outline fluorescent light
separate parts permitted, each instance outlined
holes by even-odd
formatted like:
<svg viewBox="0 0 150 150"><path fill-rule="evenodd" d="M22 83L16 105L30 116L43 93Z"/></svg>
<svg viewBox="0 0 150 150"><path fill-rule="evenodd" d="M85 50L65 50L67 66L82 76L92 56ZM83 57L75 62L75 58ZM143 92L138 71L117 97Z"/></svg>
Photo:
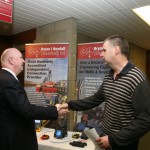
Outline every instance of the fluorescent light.
<svg viewBox="0 0 150 150"><path fill-rule="evenodd" d="M135 13L143 20L150 26L150 6L143 6L145 7L136 8L132 10L134 13Z"/></svg>

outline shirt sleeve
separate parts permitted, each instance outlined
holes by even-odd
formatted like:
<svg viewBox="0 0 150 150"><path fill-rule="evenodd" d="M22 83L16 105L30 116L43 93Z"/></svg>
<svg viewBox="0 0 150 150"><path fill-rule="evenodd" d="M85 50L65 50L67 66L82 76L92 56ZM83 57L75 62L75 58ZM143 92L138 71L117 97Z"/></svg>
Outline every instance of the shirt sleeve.
<svg viewBox="0 0 150 150"><path fill-rule="evenodd" d="M48 107L37 106L33 104L30 103L28 99L27 95L24 89L18 82L19 81L14 80L10 80L5 83L7 83L5 87L2 92L3 93L4 105L6 102L6 109L7 109L13 113L16 113L23 117L23 118L28 119L34 119L47 120L49 119L56 120L58 116L57 108L54 106L46 106Z"/></svg>
<svg viewBox="0 0 150 150"><path fill-rule="evenodd" d="M103 102L104 102L103 89L103 83L98 90L94 95L84 98L85 99L72 100L68 102L69 109L76 111L83 111L88 110L95 107L99 105Z"/></svg>
<svg viewBox="0 0 150 150"><path fill-rule="evenodd" d="M112 133L114 134L107 136L109 137L109 141L112 146L115 145L127 145L137 140L146 133L150 130L150 84L148 80L144 80L140 85L138 85L133 95L133 107L135 111L135 117L127 126L123 128L119 131L117 132Z"/></svg>

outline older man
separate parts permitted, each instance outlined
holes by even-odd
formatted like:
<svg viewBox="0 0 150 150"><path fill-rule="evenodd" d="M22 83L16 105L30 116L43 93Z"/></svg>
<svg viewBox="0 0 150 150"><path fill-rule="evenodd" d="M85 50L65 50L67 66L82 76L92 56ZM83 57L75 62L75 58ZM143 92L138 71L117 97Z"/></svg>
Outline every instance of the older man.
<svg viewBox="0 0 150 150"><path fill-rule="evenodd" d="M38 150L37 137L36 139L35 125L34 120L36 119L43 120L41 119L49 120L53 120L57 119L58 115L63 115L67 113L69 111L66 109L62 109L58 111L58 106L52 106L44 107L32 105L28 100L26 93L24 89L19 82L17 78L17 76L23 69L24 64L25 62L20 51L18 49L14 48L9 48L4 51L1 56L1 64L2 68L0 72L0 146L1 150Z"/></svg>

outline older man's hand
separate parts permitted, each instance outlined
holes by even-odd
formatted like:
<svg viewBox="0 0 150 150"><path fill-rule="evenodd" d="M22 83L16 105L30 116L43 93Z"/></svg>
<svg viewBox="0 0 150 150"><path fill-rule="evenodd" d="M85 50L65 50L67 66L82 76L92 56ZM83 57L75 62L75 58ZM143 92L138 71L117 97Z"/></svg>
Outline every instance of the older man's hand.
<svg viewBox="0 0 150 150"><path fill-rule="evenodd" d="M54 106L56 106L58 113L59 116L62 116L67 115L67 114L69 111L67 107L61 107L62 104L57 104Z"/></svg>

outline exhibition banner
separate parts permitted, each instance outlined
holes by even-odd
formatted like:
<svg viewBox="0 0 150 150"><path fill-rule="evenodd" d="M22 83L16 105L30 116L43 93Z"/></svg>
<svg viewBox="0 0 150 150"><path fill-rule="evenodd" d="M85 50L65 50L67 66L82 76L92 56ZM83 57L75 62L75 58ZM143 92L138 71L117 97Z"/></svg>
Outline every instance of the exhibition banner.
<svg viewBox="0 0 150 150"><path fill-rule="evenodd" d="M105 75L108 74L109 70L108 66L105 65L103 60L101 54L103 50L103 43L101 42L98 42L94 43L89 43L79 44L78 47L77 66L77 83L78 95L78 99L80 99L93 95L99 88L103 81ZM100 129L100 127L99 127L101 122L104 105L104 104L101 105L91 110L82 112L78 112L77 117L77 123L78 123L82 124L82 128L84 123L86 126L90 126ZM87 123L88 121L88 125Z"/></svg>
<svg viewBox="0 0 150 150"><path fill-rule="evenodd" d="M69 44L67 43L37 43L35 44L26 44L25 47L25 79L24 84L25 88L28 98L31 103L39 106L43 106L54 105L58 103L62 103L67 101L67 91L68 69L68 50ZM63 118L63 120L59 118L59 119L55 121L45 120L39 121L41 120L35 120L36 124L36 131L40 131L40 126L44 126L52 128L57 128L62 124L66 124L66 118Z"/></svg>
<svg viewBox="0 0 150 150"><path fill-rule="evenodd" d="M66 43L53 43L55 44L48 43L44 43L40 44L26 44L25 47L25 83L24 81L25 89L26 91L30 102L37 105L43 106L50 105L54 105L57 103L61 103L66 101L67 99L67 89L68 69L68 49L69 45Z"/></svg>
<svg viewBox="0 0 150 150"><path fill-rule="evenodd" d="M36 44L26 44L25 47L25 83L24 81L25 89L26 91L30 102L37 105L43 106L50 105L54 105L57 103L61 103L66 101L67 99L67 89L68 69L68 47L69 47L68 43L38 43Z"/></svg>

